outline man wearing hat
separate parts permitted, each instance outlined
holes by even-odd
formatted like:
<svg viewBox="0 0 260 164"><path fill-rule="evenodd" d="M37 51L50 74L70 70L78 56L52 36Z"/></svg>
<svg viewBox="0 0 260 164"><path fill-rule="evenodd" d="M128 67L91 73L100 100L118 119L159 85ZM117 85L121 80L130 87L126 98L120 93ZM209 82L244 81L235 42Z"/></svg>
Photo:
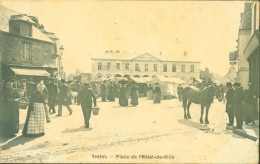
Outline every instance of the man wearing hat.
<svg viewBox="0 0 260 164"><path fill-rule="evenodd" d="M67 110L68 110L70 115L72 114L72 110L69 105L70 103L70 90L67 84L66 84L64 79L61 79L61 83L59 87L58 100L58 114L55 116L61 116L62 114L62 105L66 106Z"/></svg>
<svg viewBox="0 0 260 164"><path fill-rule="evenodd" d="M233 98L233 91L232 84L233 83L229 82L227 84L226 82L227 89L228 89L226 93L226 111L228 115L229 121L228 126L233 126L234 120L233 104L232 102Z"/></svg>
<svg viewBox="0 0 260 164"><path fill-rule="evenodd" d="M55 107L56 103L56 99L58 95L58 90L57 86L54 82L54 78L50 78L49 81L48 85L47 83L48 95L48 99L49 113L51 114L56 113Z"/></svg>
<svg viewBox="0 0 260 164"><path fill-rule="evenodd" d="M245 93L241 87L240 86L241 84L237 82L236 81L233 85L233 100L232 98L233 108L234 114L236 118L237 126L234 128L238 129L242 129L243 123L243 118L244 114L243 111L243 107L245 103Z"/></svg>
<svg viewBox="0 0 260 164"><path fill-rule="evenodd" d="M81 105L84 118L85 126L87 128L89 128L89 120L91 115L92 105L92 98L94 102L94 106L96 106L96 98L93 91L90 87L89 83L84 83L83 85L83 89L79 92L78 99L78 100Z"/></svg>

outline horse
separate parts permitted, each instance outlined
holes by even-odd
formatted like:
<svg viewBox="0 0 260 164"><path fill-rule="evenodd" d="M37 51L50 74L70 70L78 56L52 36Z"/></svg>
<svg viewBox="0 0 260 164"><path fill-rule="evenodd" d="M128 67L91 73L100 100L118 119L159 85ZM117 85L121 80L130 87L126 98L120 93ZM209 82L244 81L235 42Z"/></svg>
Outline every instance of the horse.
<svg viewBox="0 0 260 164"><path fill-rule="evenodd" d="M184 110L184 119L191 119L190 113L189 111L190 105L193 103L202 105L201 106L201 112L200 123L204 124L203 120L203 115L205 106L206 108L205 124L209 124L208 117L208 112L212 102L213 104L214 97L215 95L219 102L220 100L221 102L221 98L220 94L219 89L217 86L211 85L201 89L201 90L195 87L191 86L185 87L183 90L183 96L182 98ZM187 115L186 112L186 108L187 110Z"/></svg>

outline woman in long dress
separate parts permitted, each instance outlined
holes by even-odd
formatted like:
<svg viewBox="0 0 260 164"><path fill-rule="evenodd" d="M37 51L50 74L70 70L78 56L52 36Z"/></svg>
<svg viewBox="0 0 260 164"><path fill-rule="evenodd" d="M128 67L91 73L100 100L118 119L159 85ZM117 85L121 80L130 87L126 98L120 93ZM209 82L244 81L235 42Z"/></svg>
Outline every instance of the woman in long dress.
<svg viewBox="0 0 260 164"><path fill-rule="evenodd" d="M126 84L122 84L124 85L120 88L119 101L120 106L124 106L122 107L128 106L128 100L127 91Z"/></svg>
<svg viewBox="0 0 260 164"><path fill-rule="evenodd" d="M7 79L4 84L3 89L1 93L1 102L0 125L0 134L4 137L13 137L18 133L19 129L19 110L17 98L19 98L18 92L13 87L13 80L11 79Z"/></svg>
<svg viewBox="0 0 260 164"><path fill-rule="evenodd" d="M147 96L149 100L152 100L153 98L153 88L151 84L149 84L149 87L147 89Z"/></svg>
<svg viewBox="0 0 260 164"><path fill-rule="evenodd" d="M157 82L156 85L156 86L153 92L154 94L154 103L160 103L161 101L161 91L159 86Z"/></svg>
<svg viewBox="0 0 260 164"><path fill-rule="evenodd" d="M35 91L30 99L29 106L25 123L24 128L22 133L24 136L35 137L43 136L45 134L44 125L44 117L45 119L44 106L45 100L43 92L44 90L44 86L42 83L38 83L40 84L37 84L37 90Z"/></svg>
<svg viewBox="0 0 260 164"><path fill-rule="evenodd" d="M130 91L131 100L130 104L134 106L138 105L138 99L137 88L135 84L134 83Z"/></svg>

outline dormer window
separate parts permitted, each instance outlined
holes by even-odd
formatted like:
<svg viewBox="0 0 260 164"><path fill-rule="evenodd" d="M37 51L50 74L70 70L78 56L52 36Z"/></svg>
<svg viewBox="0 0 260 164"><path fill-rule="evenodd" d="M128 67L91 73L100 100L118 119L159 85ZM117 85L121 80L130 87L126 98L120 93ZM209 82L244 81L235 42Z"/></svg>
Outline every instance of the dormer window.
<svg viewBox="0 0 260 164"><path fill-rule="evenodd" d="M24 15L13 15L9 21L9 32L15 34L24 36L28 36L31 37L32 35L32 24L34 23L28 16Z"/></svg>

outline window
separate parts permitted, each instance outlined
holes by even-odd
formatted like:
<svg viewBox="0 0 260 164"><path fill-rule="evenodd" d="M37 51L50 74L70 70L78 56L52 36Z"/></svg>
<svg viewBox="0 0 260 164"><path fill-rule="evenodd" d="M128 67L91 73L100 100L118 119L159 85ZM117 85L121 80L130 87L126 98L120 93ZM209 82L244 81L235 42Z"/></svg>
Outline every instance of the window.
<svg viewBox="0 0 260 164"><path fill-rule="evenodd" d="M256 12L256 5L258 4L255 4L253 11L254 12L253 15L254 13L253 18L253 33L256 29L256 15L257 17Z"/></svg>
<svg viewBox="0 0 260 164"><path fill-rule="evenodd" d="M129 70L129 63L126 63L125 68L127 70Z"/></svg>
<svg viewBox="0 0 260 164"><path fill-rule="evenodd" d="M185 65L181 65L181 72L185 72Z"/></svg>
<svg viewBox="0 0 260 164"><path fill-rule="evenodd" d="M174 63L172 66L172 72L176 72L176 65Z"/></svg>
<svg viewBox="0 0 260 164"><path fill-rule="evenodd" d="M30 24L26 23L20 23L20 35L27 36L33 36L31 35L32 31L31 33L32 29L32 28Z"/></svg>
<svg viewBox="0 0 260 164"><path fill-rule="evenodd" d="M148 64L145 64L145 71L148 71Z"/></svg>
<svg viewBox="0 0 260 164"><path fill-rule="evenodd" d="M139 68L139 64L135 64L135 71L140 71Z"/></svg>
<svg viewBox="0 0 260 164"><path fill-rule="evenodd" d="M163 72L167 72L167 64L163 64Z"/></svg>
<svg viewBox="0 0 260 164"><path fill-rule="evenodd" d="M154 72L157 72L157 64L154 64Z"/></svg>
<svg viewBox="0 0 260 164"><path fill-rule="evenodd" d="M21 55L21 60L26 60L27 61L31 60L31 44L29 43L23 43L23 47Z"/></svg>
<svg viewBox="0 0 260 164"><path fill-rule="evenodd" d="M116 63L116 69L120 69L120 63Z"/></svg>
<svg viewBox="0 0 260 164"><path fill-rule="evenodd" d="M191 65L190 70L190 72L194 72L194 65Z"/></svg>
<svg viewBox="0 0 260 164"><path fill-rule="evenodd" d="M111 66L111 63L107 63L107 70L110 70Z"/></svg>
<svg viewBox="0 0 260 164"><path fill-rule="evenodd" d="M98 64L98 70L102 70L102 63L100 61Z"/></svg>

